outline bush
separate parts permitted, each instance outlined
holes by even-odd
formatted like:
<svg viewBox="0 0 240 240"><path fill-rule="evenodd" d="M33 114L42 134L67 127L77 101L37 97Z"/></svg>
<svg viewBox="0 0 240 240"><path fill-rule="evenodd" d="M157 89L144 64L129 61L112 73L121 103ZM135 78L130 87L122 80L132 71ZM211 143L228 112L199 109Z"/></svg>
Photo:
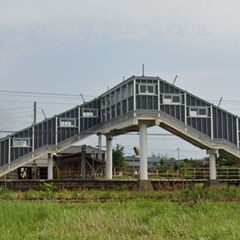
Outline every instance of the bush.
<svg viewBox="0 0 240 240"><path fill-rule="evenodd" d="M4 187L0 187L0 194L4 194L6 191L6 190Z"/></svg>
<svg viewBox="0 0 240 240"><path fill-rule="evenodd" d="M44 183L40 185L40 189L43 191L51 192L56 190L57 188L58 187L54 186L54 183Z"/></svg>

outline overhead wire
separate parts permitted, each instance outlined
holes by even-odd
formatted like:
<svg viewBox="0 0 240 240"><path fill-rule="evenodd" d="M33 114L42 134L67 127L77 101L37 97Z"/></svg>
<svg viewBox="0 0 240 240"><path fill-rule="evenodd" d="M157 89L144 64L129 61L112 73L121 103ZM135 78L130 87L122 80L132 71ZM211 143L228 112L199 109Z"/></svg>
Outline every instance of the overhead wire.
<svg viewBox="0 0 240 240"><path fill-rule="evenodd" d="M5 93L9 93L14 94L19 93L17 94L33 95L37 95L52 96L69 96L67 97L75 96L80 97L80 94L73 94L57 93L48 93L44 92L46 93L40 92L30 92L14 91L0 90L0 94L1 92ZM86 97L95 97L97 96L91 95L83 95Z"/></svg>
<svg viewBox="0 0 240 240"><path fill-rule="evenodd" d="M81 100L81 96L77 94L54 93L32 92L10 91L4 90L0 90L1 95L7 95L16 97L19 96L29 97L48 98L52 98L69 100ZM76 106L76 103L69 103L63 102L65 103L55 102L39 102L38 100L38 104L42 104L61 105ZM239 104L240 106L240 100L227 100L225 98L223 103L222 101L222 105L230 105L230 104L235 106ZM24 103L33 103L29 101L25 101L13 100L14 99L8 100L4 99L4 100L0 99L1 102L5 102ZM27 106L22 106L24 107L14 108L4 109L0 109L0 113L7 112L15 110L17 111L21 109L23 109ZM8 115L13 114L15 114L15 117L7 118L6 116L4 117L0 115L0 118L11 119L18 119L23 117L25 116L20 115L16 115L16 113L8 113ZM28 116L33 118L33 111L29 112L20 112L26 114L30 114L32 115ZM117 97L112 97L109 93L109 99L113 99L114 101L119 100ZM91 95L85 95L84 93L84 97L88 98L89 97L95 98L97 96ZM220 100L209 100L207 101L212 101L217 103ZM240 110L240 109L226 109L227 111L230 110ZM23 121L22 119L22 122L28 123L32 121L32 118L31 121ZM44 111L52 115L53 116L54 114L47 111ZM155 138L151 137L148 139L158 139L160 138ZM175 140L176 135L175 137L171 140ZM120 100L123 97L121 96L120 95ZM170 140L169 137L168 139L164 139L166 140ZM36 112L40 113L40 110ZM30 107L33 108L32 104ZM42 108L37 108L41 109L42 112Z"/></svg>

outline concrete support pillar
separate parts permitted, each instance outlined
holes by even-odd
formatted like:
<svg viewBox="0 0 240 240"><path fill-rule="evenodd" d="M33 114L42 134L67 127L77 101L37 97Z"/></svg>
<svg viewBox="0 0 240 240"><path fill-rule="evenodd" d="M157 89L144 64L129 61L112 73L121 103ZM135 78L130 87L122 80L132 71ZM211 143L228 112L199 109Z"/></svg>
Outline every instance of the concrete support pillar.
<svg viewBox="0 0 240 240"><path fill-rule="evenodd" d="M210 178L208 183L207 184L210 188L214 188L219 189L221 188L221 186L218 180L217 179L216 162L216 157L218 153L218 150L216 149L209 149L211 150L207 150L207 154L209 154L209 162L210 174Z"/></svg>
<svg viewBox="0 0 240 240"><path fill-rule="evenodd" d="M148 180L148 170L147 147L147 128L146 124L140 124L140 180Z"/></svg>
<svg viewBox="0 0 240 240"><path fill-rule="evenodd" d="M210 175L210 180L216 180L216 156L215 154L211 154L209 155L209 159Z"/></svg>
<svg viewBox="0 0 240 240"><path fill-rule="evenodd" d="M32 179L37 179L37 162L36 164L35 159L32 164Z"/></svg>
<svg viewBox="0 0 240 240"><path fill-rule="evenodd" d="M82 151L81 158L81 179L85 180L86 178L86 164L85 153L86 152Z"/></svg>
<svg viewBox="0 0 240 240"><path fill-rule="evenodd" d="M110 135L106 135L106 178L108 179L112 179L112 136Z"/></svg>
<svg viewBox="0 0 240 240"><path fill-rule="evenodd" d="M53 158L52 154L49 153L48 156L48 179L53 179Z"/></svg>
<svg viewBox="0 0 240 240"><path fill-rule="evenodd" d="M218 152L218 150L214 149L209 149L211 150L207 150L207 154L209 154L209 160L210 176L210 180L216 180L216 156Z"/></svg>
<svg viewBox="0 0 240 240"><path fill-rule="evenodd" d="M102 161L102 135L100 134L98 134L98 159Z"/></svg>

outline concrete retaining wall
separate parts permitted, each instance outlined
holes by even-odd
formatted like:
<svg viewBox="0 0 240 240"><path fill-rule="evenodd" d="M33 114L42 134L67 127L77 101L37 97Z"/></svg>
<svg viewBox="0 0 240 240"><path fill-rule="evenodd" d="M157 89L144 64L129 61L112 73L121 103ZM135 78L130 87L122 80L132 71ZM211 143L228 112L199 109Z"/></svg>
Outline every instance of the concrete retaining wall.
<svg viewBox="0 0 240 240"><path fill-rule="evenodd" d="M0 180L0 187L5 187L5 185L7 189L18 191L26 191L30 189L37 190L41 190L40 185L46 183L52 183L56 186L58 190L64 189L71 190L85 189L89 190L93 189L98 190L139 190L138 188L139 184L139 180L5 180ZM168 180L164 179L162 180L150 180L151 185L153 190L157 191L158 190L175 190L179 189L189 188L193 187L196 183L202 183L206 184L207 180Z"/></svg>

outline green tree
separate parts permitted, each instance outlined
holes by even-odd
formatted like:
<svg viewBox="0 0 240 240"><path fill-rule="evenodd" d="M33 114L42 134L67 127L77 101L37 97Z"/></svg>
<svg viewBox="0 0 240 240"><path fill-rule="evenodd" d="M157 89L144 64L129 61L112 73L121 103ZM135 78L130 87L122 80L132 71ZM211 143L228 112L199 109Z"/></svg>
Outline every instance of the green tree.
<svg viewBox="0 0 240 240"><path fill-rule="evenodd" d="M116 149L113 149L112 152L113 163L113 167L117 169L115 170L119 170L118 171L123 169L126 165L125 159L123 151L124 151L124 147L118 144L116 145Z"/></svg>
<svg viewBox="0 0 240 240"><path fill-rule="evenodd" d="M217 163L220 167L225 166L230 167L234 164L233 163L231 160L227 159L223 156L220 154L219 154L216 161L217 161Z"/></svg>
<svg viewBox="0 0 240 240"><path fill-rule="evenodd" d="M201 165L201 161L197 159L191 159L193 158L189 159L186 158L184 159L185 167L190 168L199 168Z"/></svg>
<svg viewBox="0 0 240 240"><path fill-rule="evenodd" d="M161 157L160 153L157 154L153 153L152 152L152 157L156 157L160 158Z"/></svg>
<svg viewBox="0 0 240 240"><path fill-rule="evenodd" d="M161 164L155 168L157 169L159 173L164 173L171 168L169 167L171 166L166 165L165 162L165 161L169 159L170 158L166 155L162 155L160 156L160 160L159 164Z"/></svg>

